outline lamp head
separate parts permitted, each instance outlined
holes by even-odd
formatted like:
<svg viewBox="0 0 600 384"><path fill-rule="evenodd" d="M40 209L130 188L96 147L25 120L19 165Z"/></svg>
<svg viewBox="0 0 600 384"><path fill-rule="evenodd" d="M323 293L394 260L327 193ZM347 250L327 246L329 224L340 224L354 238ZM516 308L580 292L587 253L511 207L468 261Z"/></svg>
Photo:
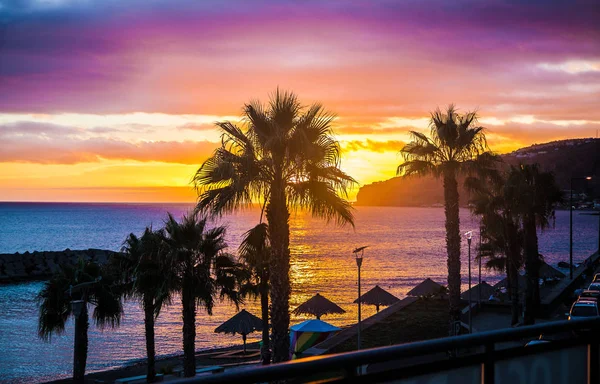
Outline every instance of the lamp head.
<svg viewBox="0 0 600 384"><path fill-rule="evenodd" d="M469 240L473 239L472 238L472 231L469 231L465 233L466 238Z"/></svg>
<svg viewBox="0 0 600 384"><path fill-rule="evenodd" d="M588 176L584 178L587 180L592 180L592 176Z"/></svg>

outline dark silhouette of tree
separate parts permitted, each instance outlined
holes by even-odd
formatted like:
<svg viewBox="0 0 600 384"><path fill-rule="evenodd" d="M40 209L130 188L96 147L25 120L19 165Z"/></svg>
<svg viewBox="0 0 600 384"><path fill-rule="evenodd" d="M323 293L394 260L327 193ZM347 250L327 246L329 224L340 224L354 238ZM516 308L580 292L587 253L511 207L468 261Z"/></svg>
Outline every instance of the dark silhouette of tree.
<svg viewBox="0 0 600 384"><path fill-rule="evenodd" d="M242 269L225 250L227 246L224 240L225 227L220 226L209 228L206 218L199 218L197 214L185 215L179 224L170 213L165 225L165 234L164 238L167 248L172 270L167 272L176 276L176 286L181 294L183 326L184 374L187 377L195 376L196 365L195 356L195 345L196 329L195 325L196 311L198 305L202 306L211 315L217 297L230 300L237 307L242 300L237 289L242 277Z"/></svg>
<svg viewBox="0 0 600 384"><path fill-rule="evenodd" d="M541 172L537 164L528 165L512 166L508 175L505 187L509 190L508 195L511 199L511 203L519 216L524 238L525 271L527 279L524 324L535 324L535 315L539 307L540 300L539 287L539 277L540 259L538 245L537 229L546 229L550 224L550 220L554 218L555 205L562 202L562 192L556 183L552 173L546 172Z"/></svg>
<svg viewBox="0 0 600 384"><path fill-rule="evenodd" d="M271 253L268 229L267 223L260 223L245 233L244 237L239 247L239 255L241 263L247 268L249 278L243 288L241 293L256 297L260 297L261 307L262 329L262 338L261 359L264 365L270 363L269 315L269 258Z"/></svg>
<svg viewBox="0 0 600 384"><path fill-rule="evenodd" d="M352 207L346 200L348 188L356 181L340 170L340 144L334 139L331 126L334 116L324 110L319 103L303 108L294 93L277 90L267 106L255 101L244 106L244 124L243 129L228 121L216 123L222 132L222 145L199 169L193 178L199 194L197 209L216 215L236 210L262 200L269 229L271 247L270 276L271 315L273 343L273 362L289 360L289 302L290 292L289 211L294 208L306 208L315 216L328 220L335 219L338 224L353 223Z"/></svg>
<svg viewBox="0 0 600 384"><path fill-rule="evenodd" d="M519 270L523 264L523 235L519 224L519 215L512 203L512 189L506 187L506 182L504 178L490 179L486 178L482 179L469 177L466 181L468 188L474 193L471 200L473 213L481 217L481 230L485 239L482 243L479 257L487 258L486 267L498 271L505 272L507 277L507 291L511 304L511 326L519 322Z"/></svg>
<svg viewBox="0 0 600 384"><path fill-rule="evenodd" d="M74 339L74 360L73 381L80 383L84 382L85 370L87 361L89 317L88 309L89 305L94 307L92 316L95 324L101 328L108 326L114 327L119 325L123 311L119 292L110 275L103 270L98 264L80 259L76 266L65 265L45 283L44 287L38 296L39 309L38 333L40 338L50 342L52 334L60 334L64 333L66 322L70 316L74 317L75 332ZM77 314L72 310L76 308ZM71 301L75 301L72 306Z"/></svg>
<svg viewBox="0 0 600 384"><path fill-rule="evenodd" d="M411 131L412 141L404 146L401 150L404 162L398 166L397 174L406 176L415 175L422 176L432 174L443 179L447 252L448 286L450 302L451 321L458 320L460 311L460 286L461 282L460 271L461 266L460 251L459 195L457 177L461 174L469 174L479 172L483 172L492 168L497 159L488 149L483 127L477 125L477 112L470 112L460 115L452 104L443 113L439 108L431 114L430 129L429 137L421 132Z"/></svg>
<svg viewBox="0 0 600 384"><path fill-rule="evenodd" d="M156 378L155 361L155 334L154 330L155 320L159 315L163 305L171 304L172 294L176 289L176 282L167 253L167 247L163 240L164 235L161 231L155 232L150 228L146 228L142 236L138 237L132 233L126 238L122 250L123 254L115 256L110 262L121 277L121 284L123 284L125 297L139 300L144 312L144 318L147 358L147 382L154 382Z"/></svg>

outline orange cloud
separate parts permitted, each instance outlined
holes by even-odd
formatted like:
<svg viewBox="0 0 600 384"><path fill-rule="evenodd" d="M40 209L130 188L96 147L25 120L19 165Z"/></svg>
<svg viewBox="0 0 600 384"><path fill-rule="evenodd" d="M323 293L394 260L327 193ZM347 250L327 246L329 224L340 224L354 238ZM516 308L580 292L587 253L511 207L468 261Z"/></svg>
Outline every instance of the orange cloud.
<svg viewBox="0 0 600 384"><path fill-rule="evenodd" d="M378 141L368 139L364 141L356 140L345 142L342 144L344 152L352 152L356 151L365 150L374 152L378 153L389 152L397 152L406 144L403 142L398 140Z"/></svg>

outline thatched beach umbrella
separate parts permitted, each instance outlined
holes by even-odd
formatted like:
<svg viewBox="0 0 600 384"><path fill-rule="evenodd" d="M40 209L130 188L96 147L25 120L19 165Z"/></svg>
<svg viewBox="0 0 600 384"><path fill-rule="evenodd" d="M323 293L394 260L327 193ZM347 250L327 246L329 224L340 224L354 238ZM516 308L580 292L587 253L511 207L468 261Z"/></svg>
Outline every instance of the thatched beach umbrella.
<svg viewBox="0 0 600 384"><path fill-rule="evenodd" d="M235 335L236 334L242 335L243 341L243 352L246 353L246 338L248 334L257 331L262 331L263 328L261 319L243 309L242 310L225 322L215 329L215 333L222 333Z"/></svg>
<svg viewBox="0 0 600 384"><path fill-rule="evenodd" d="M542 260L540 263L539 272L539 276L540 278L545 280L554 279L561 279L565 277L566 275L560 271L551 266Z"/></svg>
<svg viewBox="0 0 600 384"><path fill-rule="evenodd" d="M407 293L407 295L412 296L426 296L437 295L443 293L445 287L435 282L429 278L427 278Z"/></svg>
<svg viewBox="0 0 600 384"><path fill-rule="evenodd" d="M496 293L496 289L487 283L488 282L483 281L480 286L479 284L472 287L471 289L466 291L461 294L461 298L468 301L469 295L469 291L471 292L471 297L473 301L488 301L490 297ZM481 292L481 299L479 295L480 290Z"/></svg>
<svg viewBox="0 0 600 384"><path fill-rule="evenodd" d="M360 302L363 303L376 306L376 311L379 312L379 306L389 306L400 300L390 293L386 291L377 285L376 286L364 294L360 297ZM359 299L355 299L354 303L358 303Z"/></svg>
<svg viewBox="0 0 600 384"><path fill-rule="evenodd" d="M345 310L344 310L336 304L321 295L318 292L317 294L302 304L297 307L292 313L296 315L305 314L315 315L318 320L322 315L338 313L339 314L345 313Z"/></svg>

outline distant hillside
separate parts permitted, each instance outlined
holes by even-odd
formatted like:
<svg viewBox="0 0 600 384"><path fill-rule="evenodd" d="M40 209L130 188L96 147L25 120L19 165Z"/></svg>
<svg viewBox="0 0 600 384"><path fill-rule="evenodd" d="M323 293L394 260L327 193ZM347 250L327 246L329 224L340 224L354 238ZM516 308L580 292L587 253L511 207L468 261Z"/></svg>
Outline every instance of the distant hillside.
<svg viewBox="0 0 600 384"><path fill-rule="evenodd" d="M516 165L520 163L527 164L538 163L543 170L553 172L560 188L568 191L571 177L593 176L592 181L586 182L579 180L574 182L573 189L579 191L584 191L590 196L600 197L600 139L593 139L575 139L556 141L543 144L536 144L501 156L507 164ZM442 181L431 177L420 178L416 177L396 177L388 180L366 185L360 188L355 205L372 206L433 206L443 204L443 196ZM460 188L461 205L465 206L468 201L468 193Z"/></svg>

